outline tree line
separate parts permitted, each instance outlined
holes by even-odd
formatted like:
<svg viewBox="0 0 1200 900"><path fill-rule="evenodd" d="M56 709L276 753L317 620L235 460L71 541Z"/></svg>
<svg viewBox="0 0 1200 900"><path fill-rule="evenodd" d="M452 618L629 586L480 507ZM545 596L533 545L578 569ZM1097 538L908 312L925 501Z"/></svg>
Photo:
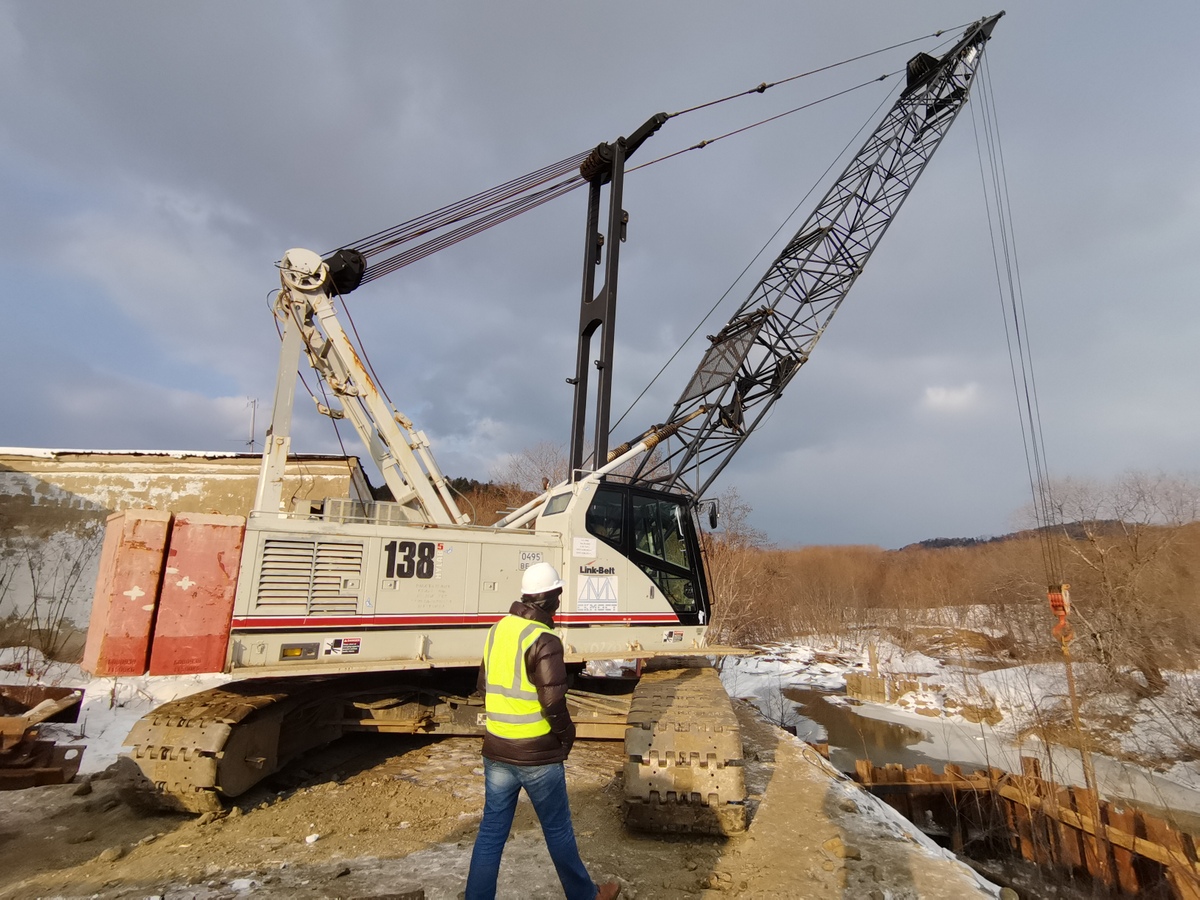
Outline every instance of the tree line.
<svg viewBox="0 0 1200 900"><path fill-rule="evenodd" d="M990 539L938 540L889 551L873 546L819 546L779 549L748 525L748 508L734 495L721 505L729 512L724 530L706 538L715 606L713 627L718 640L728 643L758 643L813 635L836 638L884 626L899 640L932 609L944 611L941 621L970 617L1013 655L1030 658L1060 653L1050 630L1056 622L1047 602L1047 581L1060 579L1070 585L1074 658L1098 662L1110 675L1149 695L1163 690L1166 670L1195 668L1200 660L1200 624L1197 619L1200 579L1200 482L1194 476L1130 473L1108 482L1066 479L1051 488L1059 524ZM1045 543L1051 541L1062 571L1048 574L1045 563Z"/></svg>

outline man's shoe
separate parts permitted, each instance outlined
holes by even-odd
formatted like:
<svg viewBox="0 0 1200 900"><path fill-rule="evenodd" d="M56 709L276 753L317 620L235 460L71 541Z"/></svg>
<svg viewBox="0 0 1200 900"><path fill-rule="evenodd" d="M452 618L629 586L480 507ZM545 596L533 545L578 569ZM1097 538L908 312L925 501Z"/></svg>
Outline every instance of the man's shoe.
<svg viewBox="0 0 1200 900"><path fill-rule="evenodd" d="M604 883L598 887L597 900L615 900L620 895L621 885L615 880Z"/></svg>

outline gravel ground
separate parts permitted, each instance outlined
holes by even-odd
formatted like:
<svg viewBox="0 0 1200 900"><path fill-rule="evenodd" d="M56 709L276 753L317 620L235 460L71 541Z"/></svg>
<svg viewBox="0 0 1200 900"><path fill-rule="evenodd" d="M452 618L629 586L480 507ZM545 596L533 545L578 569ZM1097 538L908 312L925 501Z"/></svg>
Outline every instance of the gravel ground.
<svg viewBox="0 0 1200 900"><path fill-rule="evenodd" d="M465 738L432 740L398 736L352 736L303 761L243 798L223 817L187 817L161 812L128 759L83 783L0 794L0 898L227 900L234 898L459 898L484 798L478 740ZM626 898L929 898L933 900L996 896L998 889L981 883L966 866L930 846L912 826L830 769L814 752L740 705L751 795L751 825L748 833L730 838L635 835L624 830L621 814L623 748L617 743L579 742L567 765L573 815L582 854L596 881L618 878ZM531 807L522 800L504 860L498 896L536 899L562 896Z"/></svg>

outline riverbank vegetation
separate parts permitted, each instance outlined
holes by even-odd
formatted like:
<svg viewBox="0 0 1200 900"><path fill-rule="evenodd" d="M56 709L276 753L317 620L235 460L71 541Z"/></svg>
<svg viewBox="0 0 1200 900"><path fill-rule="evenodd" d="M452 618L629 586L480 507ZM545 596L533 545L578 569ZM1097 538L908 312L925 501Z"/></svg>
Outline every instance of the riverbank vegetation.
<svg viewBox="0 0 1200 900"><path fill-rule="evenodd" d="M1195 696L1200 658L1200 626L1196 614L1200 585L1200 480L1187 477L1132 473L1108 483L1067 480L1053 486L1062 526L1048 533L1029 530L994 538L934 539L893 551L871 546L775 547L749 525L750 510L733 491L722 499L725 528L706 537L714 599L713 640L741 646L796 642L863 648L877 641L955 665L964 695L981 692L981 672L1005 668L1031 674L1024 685L1006 680L1007 707L1023 709L1019 730L1056 744L1083 746L1156 767L1200 757L1200 696ZM1057 621L1048 604L1044 558L1047 540L1052 542L1070 587L1072 639L1068 646L1082 703L1081 721L1075 722L1065 687L1063 645L1051 632Z"/></svg>
<svg viewBox="0 0 1200 900"><path fill-rule="evenodd" d="M725 529L707 537L715 609L713 627L722 643L761 643L805 636L848 637L863 629L884 629L902 646L930 641L929 629L973 629L989 650L1028 660L1061 652L1050 631L1056 621L1048 609L1042 535L1031 530L994 538L934 539L893 551L870 546L818 546L784 549L775 547L749 525L749 510L733 491L724 497ZM1200 621L1195 613L1200 587L1200 481L1177 476L1149 476L1134 472L1108 484L1070 480L1056 485L1055 498L1066 525L1045 536L1057 546L1072 599L1073 653L1151 695L1164 688L1164 670L1195 668L1200 662ZM962 621L968 609L973 621Z"/></svg>

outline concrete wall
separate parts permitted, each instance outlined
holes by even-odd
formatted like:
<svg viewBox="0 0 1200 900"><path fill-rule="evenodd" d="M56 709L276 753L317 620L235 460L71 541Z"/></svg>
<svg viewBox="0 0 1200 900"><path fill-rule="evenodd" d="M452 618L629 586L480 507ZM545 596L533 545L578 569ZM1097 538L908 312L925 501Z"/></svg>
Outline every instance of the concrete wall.
<svg viewBox="0 0 1200 900"><path fill-rule="evenodd" d="M109 514L123 509L149 507L171 512L207 512L246 516L252 508L261 457L255 454L217 454L174 452L97 452L0 448L0 645L27 643L71 660L79 654L88 621L105 521ZM336 497L370 500L370 487L356 459L301 455L288 462L284 496L291 502Z"/></svg>

